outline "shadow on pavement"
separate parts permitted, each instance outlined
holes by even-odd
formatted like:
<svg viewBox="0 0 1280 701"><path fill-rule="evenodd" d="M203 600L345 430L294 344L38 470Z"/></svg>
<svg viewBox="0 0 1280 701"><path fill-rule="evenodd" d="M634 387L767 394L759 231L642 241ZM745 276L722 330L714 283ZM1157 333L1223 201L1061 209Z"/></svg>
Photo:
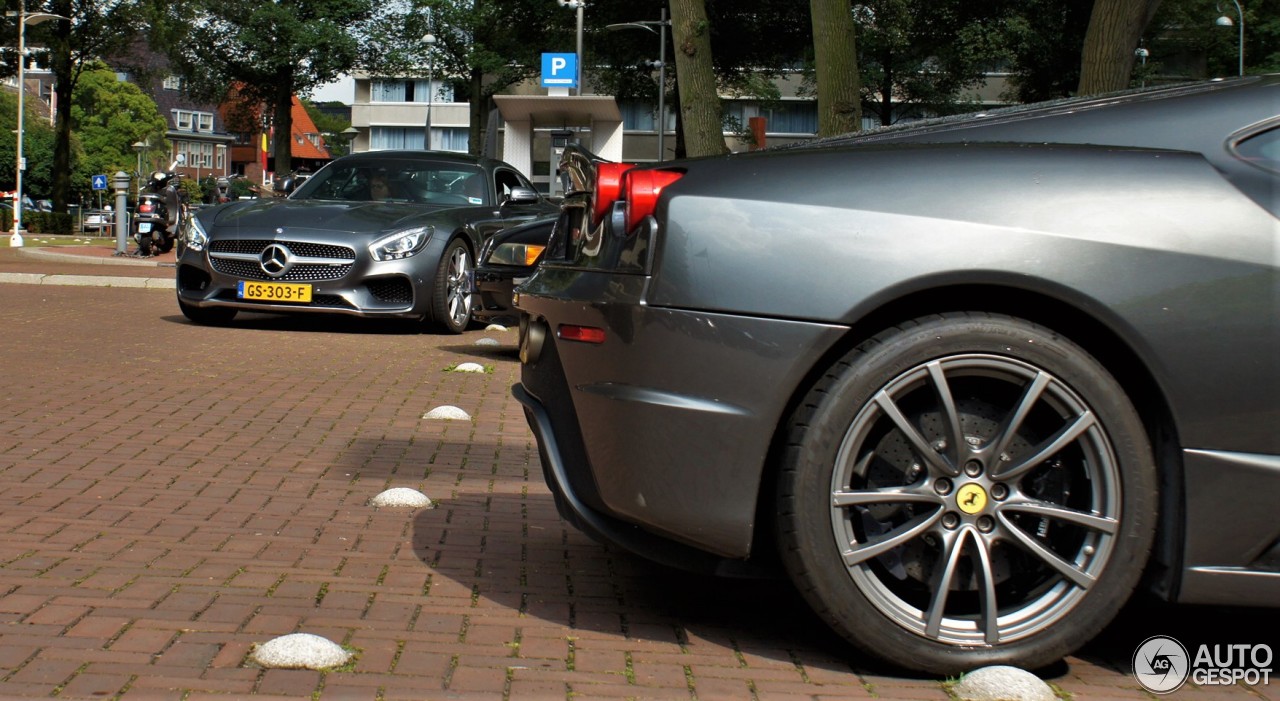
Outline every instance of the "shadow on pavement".
<svg viewBox="0 0 1280 701"><path fill-rule="evenodd" d="M784 663L801 664L842 673L903 674L872 663L852 664L853 649L818 620L786 580L720 579L668 569L592 541L558 519L551 495L461 494L415 516L413 544L417 557L434 571L491 603L567 628L682 645L699 639Z"/></svg>

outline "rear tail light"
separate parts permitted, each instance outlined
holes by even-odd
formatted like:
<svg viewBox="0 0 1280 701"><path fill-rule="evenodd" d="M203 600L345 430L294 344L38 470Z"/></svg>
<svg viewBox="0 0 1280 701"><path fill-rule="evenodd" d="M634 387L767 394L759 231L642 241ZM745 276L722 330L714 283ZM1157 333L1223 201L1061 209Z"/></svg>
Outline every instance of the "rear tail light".
<svg viewBox="0 0 1280 701"><path fill-rule="evenodd" d="M626 231L630 232L646 217L654 212L658 198L664 188L682 177L683 173L665 170L642 170L627 173L624 179L624 184L626 203Z"/></svg>
<svg viewBox="0 0 1280 701"><path fill-rule="evenodd" d="M597 166L596 177L596 189L594 196L593 223L599 222L615 201L621 198L623 174L628 170L634 167L634 164L620 163L604 163Z"/></svg>
<svg viewBox="0 0 1280 701"><path fill-rule="evenodd" d="M602 328L567 324L563 324L558 327L557 334L561 339L594 344L602 344L606 339L606 334Z"/></svg>
<svg viewBox="0 0 1280 701"><path fill-rule="evenodd" d="M149 213L153 211L153 206L148 203L143 203L138 205L138 211L141 213Z"/></svg>

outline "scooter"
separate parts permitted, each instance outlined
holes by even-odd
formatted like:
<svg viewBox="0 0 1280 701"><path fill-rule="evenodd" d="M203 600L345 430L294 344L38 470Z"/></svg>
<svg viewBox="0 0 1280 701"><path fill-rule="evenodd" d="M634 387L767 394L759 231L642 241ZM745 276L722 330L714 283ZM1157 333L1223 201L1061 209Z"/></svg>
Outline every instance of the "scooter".
<svg viewBox="0 0 1280 701"><path fill-rule="evenodd" d="M181 230L185 220L185 209L179 189L179 176L175 169L180 162L175 160L166 171L155 171L150 177L146 186L147 191L141 194L131 226L133 237L139 246L139 254L143 256L159 255L170 251L181 236Z"/></svg>

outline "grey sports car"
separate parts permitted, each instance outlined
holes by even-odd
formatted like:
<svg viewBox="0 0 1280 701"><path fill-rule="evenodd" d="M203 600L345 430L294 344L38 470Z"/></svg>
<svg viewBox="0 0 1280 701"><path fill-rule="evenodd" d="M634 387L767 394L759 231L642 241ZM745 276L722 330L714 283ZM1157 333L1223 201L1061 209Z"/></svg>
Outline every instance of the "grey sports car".
<svg viewBox="0 0 1280 701"><path fill-rule="evenodd" d="M421 319L457 334L470 322L471 296L464 284L478 250L488 237L507 227L556 213L556 207L545 200L516 169L501 161L440 152L412 151L377 151L346 156L326 165L286 198L234 202L195 213L177 262L177 299L183 314L196 323L219 324L230 322L239 310L290 313L338 313L371 317Z"/></svg>
<svg viewBox="0 0 1280 701"><path fill-rule="evenodd" d="M1000 662L1036 668L1062 658L1097 634L1140 585L1176 602L1274 606L1280 599L1280 248L1280 75L1227 80L996 111L771 151L627 168L571 150L561 165L569 195L540 270L520 288L522 382L513 389L538 440L546 479L565 518L591 535L662 562L710 572L741 574L781 567L820 616L859 649L903 667L945 675Z"/></svg>

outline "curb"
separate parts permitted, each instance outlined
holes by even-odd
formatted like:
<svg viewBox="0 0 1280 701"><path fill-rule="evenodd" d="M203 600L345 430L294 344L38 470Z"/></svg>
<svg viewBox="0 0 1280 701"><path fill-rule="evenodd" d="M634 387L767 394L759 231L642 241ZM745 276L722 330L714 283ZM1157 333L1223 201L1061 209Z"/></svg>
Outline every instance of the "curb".
<svg viewBox="0 0 1280 701"><path fill-rule="evenodd" d="M172 290L176 288L176 280L168 278L159 278L83 275L24 273L0 273L0 283L71 286L115 287Z"/></svg>
<svg viewBox="0 0 1280 701"><path fill-rule="evenodd" d="M172 263L164 263L116 254L104 257L63 253L45 248L25 248L21 249L22 254L39 258L54 259L92 265L121 265L155 267L177 267Z"/></svg>

